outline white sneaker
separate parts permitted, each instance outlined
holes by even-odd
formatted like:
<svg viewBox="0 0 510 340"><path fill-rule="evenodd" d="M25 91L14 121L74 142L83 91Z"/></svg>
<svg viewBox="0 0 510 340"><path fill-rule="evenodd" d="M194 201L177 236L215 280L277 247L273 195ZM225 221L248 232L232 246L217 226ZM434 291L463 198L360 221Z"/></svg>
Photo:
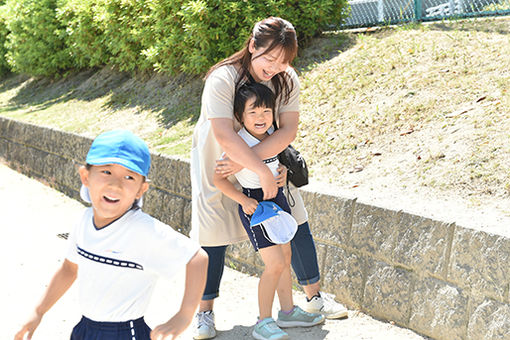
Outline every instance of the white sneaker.
<svg viewBox="0 0 510 340"><path fill-rule="evenodd" d="M194 334L193 338L197 340L214 338L216 335L215 324L214 311L206 311L204 312L200 312L196 314L195 319L195 323Z"/></svg>
<svg viewBox="0 0 510 340"><path fill-rule="evenodd" d="M333 296L320 291L320 296L314 296L310 301L306 301L303 309L310 313L320 313L328 319L333 319L344 318L348 317L348 310L341 304L335 301Z"/></svg>

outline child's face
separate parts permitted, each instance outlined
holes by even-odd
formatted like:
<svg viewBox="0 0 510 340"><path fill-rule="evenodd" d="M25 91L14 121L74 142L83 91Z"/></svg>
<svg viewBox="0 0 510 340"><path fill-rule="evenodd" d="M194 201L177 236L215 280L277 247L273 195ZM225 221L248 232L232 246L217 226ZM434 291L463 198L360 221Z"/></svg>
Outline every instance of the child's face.
<svg viewBox="0 0 510 340"><path fill-rule="evenodd" d="M96 227L100 228L107 225L123 215L126 211L130 209L135 200L140 198L148 189L148 185L143 176L117 164L101 165L93 166L88 170L84 167L80 168L80 176L83 184L88 187L91 200L94 211L94 222Z"/></svg>
<svg viewBox="0 0 510 340"><path fill-rule="evenodd" d="M254 97L247 100L243 114L243 124L247 131L254 136L259 139L263 139L268 128L272 125L273 119L273 113L272 109L264 106L258 107L253 107L256 99Z"/></svg>

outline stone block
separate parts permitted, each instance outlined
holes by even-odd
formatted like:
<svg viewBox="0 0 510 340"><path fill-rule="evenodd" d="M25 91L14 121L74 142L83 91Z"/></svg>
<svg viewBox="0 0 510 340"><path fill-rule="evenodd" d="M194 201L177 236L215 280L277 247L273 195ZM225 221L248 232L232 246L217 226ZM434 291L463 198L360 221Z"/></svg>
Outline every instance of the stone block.
<svg viewBox="0 0 510 340"><path fill-rule="evenodd" d="M256 259L258 255L249 241L242 242L230 245L227 248L227 252L228 256L237 260L245 263L249 265L255 265ZM263 267L263 262L262 265Z"/></svg>
<svg viewBox="0 0 510 340"><path fill-rule="evenodd" d="M458 286L470 291L470 294L476 297L487 296L499 301L505 301L510 275L510 239L503 236L489 234L481 231L477 231L458 227L454 235L452 247L450 264L448 276L449 281L453 281Z"/></svg>
<svg viewBox="0 0 510 340"><path fill-rule="evenodd" d="M391 257L395 242L394 236L395 230L395 225L398 212L357 202L354 208L354 212L350 242L350 246L354 247L355 249L369 253L380 259L384 259L388 263Z"/></svg>
<svg viewBox="0 0 510 340"><path fill-rule="evenodd" d="M225 263L226 266L235 270L254 276L260 277L263 271L263 267L259 267L255 265L245 262L247 261L237 259L237 258L232 257L227 254L226 256ZM253 292L254 295L257 292Z"/></svg>
<svg viewBox="0 0 510 340"><path fill-rule="evenodd" d="M174 194L191 200L191 183L189 163L177 159L155 154L151 154L152 160L149 176L154 183L154 185Z"/></svg>
<svg viewBox="0 0 510 340"><path fill-rule="evenodd" d="M1 138L2 136L0 135L0 158L4 159L7 161L10 154L9 150L10 148L10 142L7 140L3 138Z"/></svg>
<svg viewBox="0 0 510 340"><path fill-rule="evenodd" d="M447 270L449 244L454 228L453 224L440 222L419 216L406 213L401 213L397 219L395 237L396 241L392 259L395 262L411 268L417 272L424 273L428 273L445 278Z"/></svg>
<svg viewBox="0 0 510 340"><path fill-rule="evenodd" d="M413 275L411 272L401 268L397 268L383 262L377 262L370 265L364 290L363 303L363 309L370 314L380 318L393 321L405 327L408 323L411 305L411 292L413 280Z"/></svg>
<svg viewBox="0 0 510 340"><path fill-rule="evenodd" d="M322 278L321 286L323 290L334 294L344 304L352 308L358 309L361 308L363 296L363 288L367 267L367 260L364 256L351 253L341 248L332 246L326 246L327 257L325 263L324 268L321 272Z"/></svg>
<svg viewBox="0 0 510 340"><path fill-rule="evenodd" d="M328 258L327 248L329 247L318 240L314 240L315 244L316 252L317 256L317 260L319 268L319 272L321 273L324 271L326 262ZM313 232L312 230L312 234L313 236Z"/></svg>
<svg viewBox="0 0 510 340"><path fill-rule="evenodd" d="M468 297L464 291L443 281L433 278L424 278L417 281L412 298L411 307L411 315L409 323L409 327L434 338L448 340L465 339L466 330L466 326L468 318L467 308L468 304Z"/></svg>
<svg viewBox="0 0 510 340"><path fill-rule="evenodd" d="M489 299L485 299L483 302L476 306L470 318L467 333L467 340L477 340L481 339L488 340L506 340L510 339L510 305L507 303L503 303Z"/></svg>
<svg viewBox="0 0 510 340"><path fill-rule="evenodd" d="M313 237L337 244L344 244L348 243L351 226L353 207L355 200L342 198L324 194L313 193L302 190L300 192L303 198L308 214L310 227L313 231Z"/></svg>
<svg viewBox="0 0 510 340"><path fill-rule="evenodd" d="M185 200L184 198L183 216L182 225L183 233L187 235L189 235L189 234L191 230L191 214L192 204L191 200Z"/></svg>
<svg viewBox="0 0 510 340"><path fill-rule="evenodd" d="M174 229L182 232L183 210L185 201L182 197L175 196L157 188L152 188L145 194L143 210L154 217L169 225Z"/></svg>

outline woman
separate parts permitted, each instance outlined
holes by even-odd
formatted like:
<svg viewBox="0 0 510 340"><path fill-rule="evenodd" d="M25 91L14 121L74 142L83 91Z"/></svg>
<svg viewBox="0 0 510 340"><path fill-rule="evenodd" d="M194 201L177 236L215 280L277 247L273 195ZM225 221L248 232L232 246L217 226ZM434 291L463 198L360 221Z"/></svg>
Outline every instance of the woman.
<svg viewBox="0 0 510 340"><path fill-rule="evenodd" d="M190 236L198 240L209 256L208 278L198 313L195 339L208 339L215 336L213 305L218 293L223 270L226 245L248 239L237 214L237 203L222 194L213 184L213 176L215 169L226 176L241 170L237 163L241 163L259 176L265 200L276 196L278 185L283 185L285 176L274 177L262 160L280 152L294 140L297 132L299 117L299 78L290 64L297 54L297 41L295 29L288 21L274 17L270 17L255 24L251 35L242 49L211 68L206 77L202 98L201 116L194 130L191 161L192 193L192 228ZM296 235L292 242L292 266L307 296L306 310L310 312L321 312L328 318L338 318L347 316L347 310L328 296L320 293L319 272L315 247L308 223L306 210L298 190L291 186L290 190L295 202L292 213L299 225ZM273 90L277 98L277 106L275 114L279 129L254 147L250 149L237 133L240 128L233 115L233 103L236 89L250 78L257 82L262 82ZM217 161L224 151L230 159Z"/></svg>

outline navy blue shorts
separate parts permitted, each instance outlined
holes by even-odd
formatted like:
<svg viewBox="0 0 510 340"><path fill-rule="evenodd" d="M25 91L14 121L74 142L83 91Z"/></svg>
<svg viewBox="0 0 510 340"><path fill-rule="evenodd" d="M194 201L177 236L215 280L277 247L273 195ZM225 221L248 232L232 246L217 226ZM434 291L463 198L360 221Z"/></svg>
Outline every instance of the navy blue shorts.
<svg viewBox="0 0 510 340"><path fill-rule="evenodd" d="M260 249L275 245L277 245L267 239L265 230L261 225L257 225L252 227L250 225L251 215L246 215L243 210L240 204L238 209L240 218L251 242L256 252ZM278 205L283 210L290 214L290 208L288 205L287 200L283 192L283 188L280 187L278 190L277 196L269 201L272 201ZM243 193L249 197L256 199L259 202L263 201L263 189L251 189L243 188Z"/></svg>
<svg viewBox="0 0 510 340"><path fill-rule="evenodd" d="M144 321L143 317L135 320L123 322L100 322L94 321L83 316L79 323L74 327L71 336L70 340L150 340L150 335L151 329Z"/></svg>

